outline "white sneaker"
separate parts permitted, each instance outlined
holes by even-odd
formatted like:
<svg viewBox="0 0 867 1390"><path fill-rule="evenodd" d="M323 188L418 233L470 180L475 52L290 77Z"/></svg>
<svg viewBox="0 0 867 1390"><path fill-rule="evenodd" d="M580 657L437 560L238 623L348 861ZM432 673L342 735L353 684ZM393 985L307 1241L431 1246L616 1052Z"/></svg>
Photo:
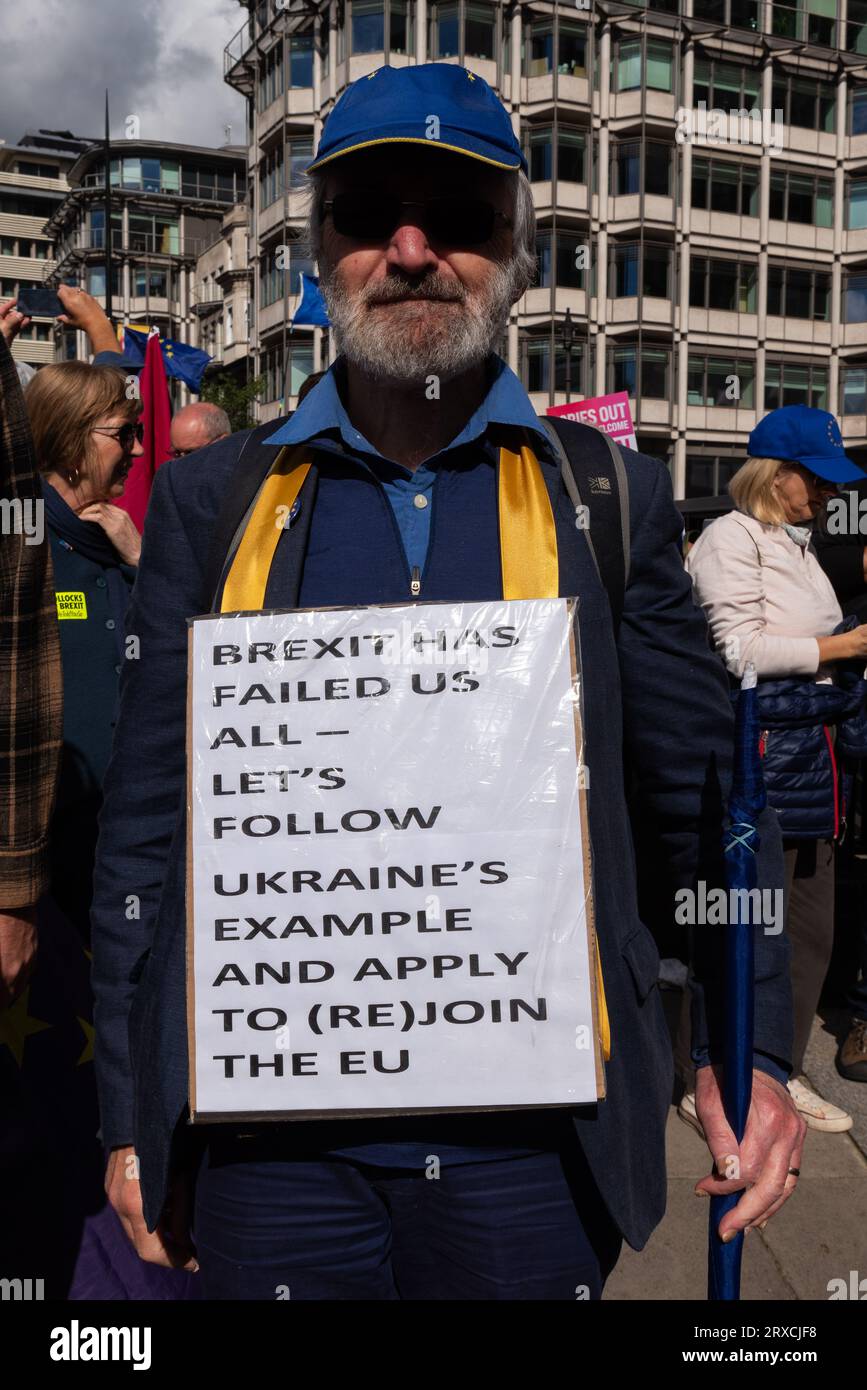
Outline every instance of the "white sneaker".
<svg viewBox="0 0 867 1390"><path fill-rule="evenodd" d="M698 1133L701 1138L705 1138L705 1132L697 1114L694 1093L685 1092L677 1108L678 1116Z"/></svg>
<svg viewBox="0 0 867 1390"><path fill-rule="evenodd" d="M800 1114L810 1128L826 1132L845 1132L852 1128L854 1118L843 1109L825 1100L800 1079L793 1079L788 1082L788 1089Z"/></svg>

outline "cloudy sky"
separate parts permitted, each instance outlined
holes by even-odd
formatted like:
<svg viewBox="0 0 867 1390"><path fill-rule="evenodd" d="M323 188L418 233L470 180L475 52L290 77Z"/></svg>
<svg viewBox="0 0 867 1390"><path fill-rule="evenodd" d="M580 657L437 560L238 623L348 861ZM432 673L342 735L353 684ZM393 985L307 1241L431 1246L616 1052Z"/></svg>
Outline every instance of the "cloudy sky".
<svg viewBox="0 0 867 1390"><path fill-rule="evenodd" d="M232 125L231 143L244 143L244 102L222 79L223 48L246 20L246 10L234 0L109 0L0 0L2 63L0 83L0 138L15 144L28 128L70 129L76 135L101 137L104 124L104 90L109 87L112 137L122 138L127 114L139 115L141 138L216 146L225 143L225 125Z"/></svg>

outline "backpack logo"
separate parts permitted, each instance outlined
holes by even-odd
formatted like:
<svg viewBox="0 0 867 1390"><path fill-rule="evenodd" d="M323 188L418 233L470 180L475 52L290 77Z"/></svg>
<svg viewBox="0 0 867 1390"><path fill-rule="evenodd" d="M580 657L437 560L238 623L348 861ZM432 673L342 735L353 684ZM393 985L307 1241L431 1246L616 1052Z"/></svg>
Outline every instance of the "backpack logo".
<svg viewBox="0 0 867 1390"><path fill-rule="evenodd" d="M611 479L605 476L595 477L590 476L588 480L590 492L596 494L611 494Z"/></svg>

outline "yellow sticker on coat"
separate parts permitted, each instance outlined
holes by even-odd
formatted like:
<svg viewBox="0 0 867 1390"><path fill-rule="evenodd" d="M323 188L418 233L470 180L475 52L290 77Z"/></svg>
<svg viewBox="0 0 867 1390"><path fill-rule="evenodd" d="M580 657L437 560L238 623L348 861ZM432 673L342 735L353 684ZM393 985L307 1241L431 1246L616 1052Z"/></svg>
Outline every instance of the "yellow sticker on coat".
<svg viewBox="0 0 867 1390"><path fill-rule="evenodd" d="M87 619L86 599L84 592L76 591L56 591L56 599L57 615L59 619Z"/></svg>

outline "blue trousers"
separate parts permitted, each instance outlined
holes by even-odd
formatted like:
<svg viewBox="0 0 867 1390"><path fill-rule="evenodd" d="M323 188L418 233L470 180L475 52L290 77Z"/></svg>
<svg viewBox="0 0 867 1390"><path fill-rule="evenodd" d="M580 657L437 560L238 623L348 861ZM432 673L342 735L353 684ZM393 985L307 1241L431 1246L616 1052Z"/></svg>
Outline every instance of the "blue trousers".
<svg viewBox="0 0 867 1390"><path fill-rule="evenodd" d="M437 1177L415 1169L388 1169L324 1155L293 1156L279 1140L215 1135L207 1144L195 1186L194 1233L206 1300L557 1300L596 1299L620 1252L621 1238L601 1202L577 1142L570 1150L442 1167Z"/></svg>

